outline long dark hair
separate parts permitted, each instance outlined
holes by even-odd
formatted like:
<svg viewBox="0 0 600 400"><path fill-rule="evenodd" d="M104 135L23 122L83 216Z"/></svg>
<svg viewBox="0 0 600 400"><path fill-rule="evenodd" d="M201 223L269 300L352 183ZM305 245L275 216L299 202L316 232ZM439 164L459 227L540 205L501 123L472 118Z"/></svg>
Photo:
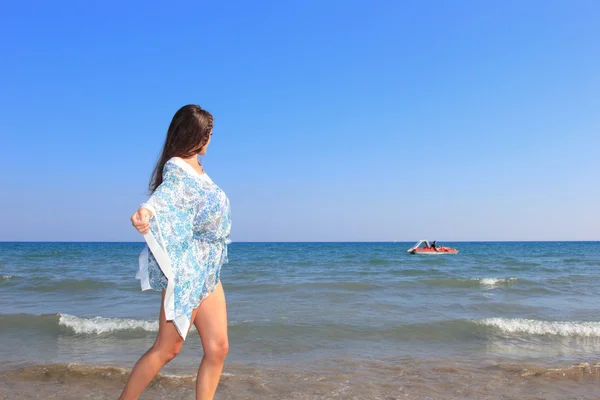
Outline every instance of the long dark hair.
<svg viewBox="0 0 600 400"><path fill-rule="evenodd" d="M150 192L154 192L163 181L162 171L165 165L168 160L173 157L187 158L198 154L208 141L213 127L213 117L208 111L204 110L198 105L185 105L176 112L169 126L166 139L159 159L155 167L150 181L149 188Z"/></svg>

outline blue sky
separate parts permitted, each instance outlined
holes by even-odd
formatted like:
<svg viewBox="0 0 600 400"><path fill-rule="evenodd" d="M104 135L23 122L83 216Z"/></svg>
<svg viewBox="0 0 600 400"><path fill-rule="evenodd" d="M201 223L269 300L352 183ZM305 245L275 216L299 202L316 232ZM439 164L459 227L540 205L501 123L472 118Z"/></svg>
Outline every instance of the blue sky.
<svg viewBox="0 0 600 400"><path fill-rule="evenodd" d="M197 103L215 116L214 138L202 164L213 178L232 199L233 241L373 241L435 239L439 241L480 240L600 240L600 3L593 1L364 1L214 2L42 2L3 2L0 6L0 62L1 209L0 241L136 241L141 239L129 224L130 214L145 200L148 180L173 114L183 104Z"/></svg>

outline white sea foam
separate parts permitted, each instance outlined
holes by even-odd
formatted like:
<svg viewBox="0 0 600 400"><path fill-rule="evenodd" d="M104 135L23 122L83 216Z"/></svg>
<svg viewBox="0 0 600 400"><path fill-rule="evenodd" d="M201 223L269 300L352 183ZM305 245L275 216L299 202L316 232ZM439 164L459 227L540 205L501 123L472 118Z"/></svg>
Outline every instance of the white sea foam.
<svg viewBox="0 0 600 400"><path fill-rule="evenodd" d="M71 329L76 333L81 334L99 334L111 332L139 329L152 332L158 331L159 326L158 321L148 321L131 319L117 318L105 318L101 317L87 318L79 317L67 314L59 314L59 325L65 326Z"/></svg>
<svg viewBox="0 0 600 400"><path fill-rule="evenodd" d="M486 318L488 319L476 320L475 322L482 325L494 327L505 333L523 333L533 335L577 336L586 337L600 337L600 322L572 322L550 321L541 321L537 320L516 318L512 319L508 318Z"/></svg>
<svg viewBox="0 0 600 400"><path fill-rule="evenodd" d="M14 276L8 275L3 275L2 278L2 280L8 280L12 278Z"/></svg>
<svg viewBox="0 0 600 400"><path fill-rule="evenodd" d="M474 278L470 280L480 281L478 282L483 286L489 287L492 286L497 286L497 285L516 281L519 279L517 278Z"/></svg>

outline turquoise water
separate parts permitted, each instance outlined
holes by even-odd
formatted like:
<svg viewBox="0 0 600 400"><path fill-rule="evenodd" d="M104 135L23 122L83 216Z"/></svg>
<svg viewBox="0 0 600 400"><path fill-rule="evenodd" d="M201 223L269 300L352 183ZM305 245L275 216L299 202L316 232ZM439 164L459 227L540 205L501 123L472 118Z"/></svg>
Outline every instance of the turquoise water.
<svg viewBox="0 0 600 400"><path fill-rule="evenodd" d="M230 263L223 267L222 280L227 297L231 348L228 364L269 368L293 365L325 365L333 360L382 362L421 361L443 365L457 359L473 365L495 359L517 364L558 365L596 361L600 346L600 242L546 242L450 243L441 244L459 249L459 255L428 256L410 255L405 251L415 243L233 243L230 247ZM160 294L156 292L140 292L139 283L134 278L142 243L0 243L0 325L1 361L10 364L72 362L130 367L151 344L156 333ZM190 371L197 367L201 346L192 332L182 352L170 368L174 371Z"/></svg>

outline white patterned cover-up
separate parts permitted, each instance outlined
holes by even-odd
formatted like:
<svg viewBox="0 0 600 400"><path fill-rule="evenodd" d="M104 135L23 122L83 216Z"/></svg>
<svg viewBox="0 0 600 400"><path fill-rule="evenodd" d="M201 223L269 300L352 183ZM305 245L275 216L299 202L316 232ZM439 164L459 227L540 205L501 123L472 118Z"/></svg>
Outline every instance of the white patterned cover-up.
<svg viewBox="0 0 600 400"><path fill-rule="evenodd" d="M221 266L227 262L227 248L231 226L231 218L229 200L223 191L205 174L200 174L182 159L174 157L167 162L163 170L163 181L142 207L151 211L150 232L144 235L147 245L139 256L139 270L136 276L141 282L141 289L166 290L164 308L167 321L172 321L181 336L185 339L191 323L192 310L215 289L219 282Z"/></svg>

